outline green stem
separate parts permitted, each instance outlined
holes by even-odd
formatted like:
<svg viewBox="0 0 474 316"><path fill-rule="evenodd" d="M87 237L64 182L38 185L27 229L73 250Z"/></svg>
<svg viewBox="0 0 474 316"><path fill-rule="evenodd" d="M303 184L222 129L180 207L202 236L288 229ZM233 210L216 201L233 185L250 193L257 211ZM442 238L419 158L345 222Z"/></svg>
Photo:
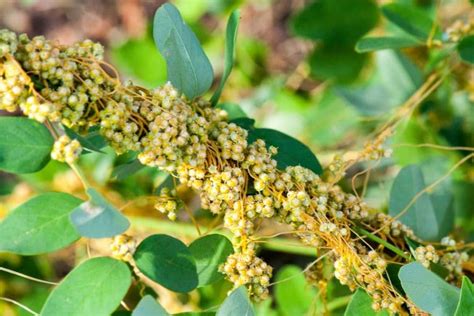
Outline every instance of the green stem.
<svg viewBox="0 0 474 316"><path fill-rule="evenodd" d="M353 295L351 294L346 296L334 298L332 301L327 304L327 309L328 311L332 311L345 306L349 303L352 298Z"/></svg>
<svg viewBox="0 0 474 316"><path fill-rule="evenodd" d="M411 258L410 256L397 247L391 244L386 241L362 228L358 227L354 227L353 230L359 234L363 235L376 242L384 246L388 249L405 259L410 260Z"/></svg>
<svg viewBox="0 0 474 316"><path fill-rule="evenodd" d="M167 233L194 238L198 238L199 236L194 226L190 224L159 220L151 218L136 216L129 216L132 225L135 229L140 230L152 229L160 232ZM268 241L262 242L261 245L263 249L277 251L299 255L310 256L316 257L317 253L316 249L311 247L305 246L300 244L292 243L288 239L275 237ZM228 231L221 229L213 231L230 237L231 235Z"/></svg>

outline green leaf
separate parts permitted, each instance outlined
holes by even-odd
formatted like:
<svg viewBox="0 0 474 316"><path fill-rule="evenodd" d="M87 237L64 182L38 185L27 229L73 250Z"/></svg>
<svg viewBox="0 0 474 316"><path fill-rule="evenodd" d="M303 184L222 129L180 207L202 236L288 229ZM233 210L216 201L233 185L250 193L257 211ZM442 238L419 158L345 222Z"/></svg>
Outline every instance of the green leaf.
<svg viewBox="0 0 474 316"><path fill-rule="evenodd" d="M364 54L359 54L355 52L353 45L346 47L341 47L337 45L331 46L325 46L317 47L309 58L310 71L312 76L318 79L325 80L334 80L339 83L347 83L355 80L366 63L368 57Z"/></svg>
<svg viewBox="0 0 474 316"><path fill-rule="evenodd" d="M246 288L242 286L232 292L225 300L218 310L215 316L255 316L252 305L249 300Z"/></svg>
<svg viewBox="0 0 474 316"><path fill-rule="evenodd" d="M121 234L127 230L130 224L126 217L122 215L119 211L104 198L93 187L86 190L90 200L83 203L76 208L71 214L70 219L78 232L81 236L91 238L103 238L112 237Z"/></svg>
<svg viewBox="0 0 474 316"><path fill-rule="evenodd" d="M363 290L359 288L354 294L351 299L345 311L344 316L357 316L361 315L368 316L379 316L390 315L386 310L384 310L377 312L373 310L371 306L372 304L372 300L370 296Z"/></svg>
<svg viewBox="0 0 474 316"><path fill-rule="evenodd" d="M34 255L51 252L61 249L71 244L80 238L74 228L69 221L69 216L73 209L79 205L83 201L65 193L54 193L52 192L39 195L29 200L12 211L0 224L0 252L10 252L22 255Z"/></svg>
<svg viewBox="0 0 474 316"><path fill-rule="evenodd" d="M86 261L78 266L63 279L61 283L52 291L45 304L41 312L41 316L55 316L59 315L78 316L90 315L99 316L108 316L119 306L121 301L129 289L131 282L131 274L127 265L123 262L107 257L97 257Z"/></svg>
<svg viewBox="0 0 474 316"><path fill-rule="evenodd" d="M84 136L77 133L73 130L69 128L65 127L65 131L68 136L72 139L78 140L83 148L91 152L95 152L104 153L101 149L107 145L106 141L100 133L99 131L91 128L88 133Z"/></svg>
<svg viewBox="0 0 474 316"><path fill-rule="evenodd" d="M436 191L429 194L425 193L421 194L400 219L401 222L413 229L416 235L422 239L427 240L438 240L445 236L451 230L453 223L453 217L451 203L453 198L451 192L447 190L446 184L437 187ZM396 216L407 207L411 200L415 198L427 185L421 168L416 165L409 165L402 169L395 179L390 193L389 214L392 216ZM436 173L436 171L431 171L431 173ZM439 164L436 164L440 169Z"/></svg>
<svg viewBox="0 0 474 316"><path fill-rule="evenodd" d="M431 200L427 193L422 193L416 200L400 218L400 221L414 230L415 235L424 240L436 240L439 236L439 228L440 224L436 216ZM392 216L396 216L405 209L413 198L426 187L421 169L415 165L410 165L402 169L394 180L390 194L389 213Z"/></svg>
<svg viewBox="0 0 474 316"><path fill-rule="evenodd" d="M226 258L234 251L231 243L225 236L217 234L211 234L195 240L189 245L189 249L195 260L196 264L199 282L199 287L213 283L223 278L223 275L218 271L218 267L225 262Z"/></svg>
<svg viewBox="0 0 474 316"><path fill-rule="evenodd" d="M227 103L222 103L217 105L216 107L222 109L227 112L229 120L233 120L239 118L247 118L247 115L239 105L234 103L229 103L225 102Z"/></svg>
<svg viewBox="0 0 474 316"><path fill-rule="evenodd" d="M145 295L140 301L132 313L132 316L166 316L170 315L157 301L157 300L150 295Z"/></svg>
<svg viewBox="0 0 474 316"><path fill-rule="evenodd" d="M224 70L220 83L217 89L212 97L210 101L213 106L215 106L219 99L226 81L230 74L234 64L235 44L236 44L237 34L240 16L240 10L234 10L231 14L228 21L226 31L225 57L225 61Z"/></svg>
<svg viewBox="0 0 474 316"><path fill-rule="evenodd" d="M277 167L282 170L289 166L301 166L311 170L317 174L322 174L322 168L316 157L309 148L298 140L276 130L264 128L257 128L249 131L248 140L251 143L258 139L264 140L267 146L273 146L278 149L278 153L273 157L277 162Z"/></svg>
<svg viewBox="0 0 474 316"><path fill-rule="evenodd" d="M134 174L145 167L146 166L142 165L138 159L134 159L130 161L119 165L118 165L113 168L112 174L112 178L119 181L123 180L130 176Z"/></svg>
<svg viewBox="0 0 474 316"><path fill-rule="evenodd" d="M140 271L152 280L169 289L176 292L188 292L194 289L198 284L198 277L195 260L186 245L179 240L167 235L159 234L148 237L140 243L134 255L135 262Z"/></svg>
<svg viewBox="0 0 474 316"><path fill-rule="evenodd" d="M473 64L474 64L474 35L464 37L457 46L457 50L462 60L468 63Z"/></svg>
<svg viewBox="0 0 474 316"><path fill-rule="evenodd" d="M428 39L432 31L434 24L430 17L425 12L410 5L398 3L390 3L382 6L382 12L387 19L409 34L423 41ZM439 31L434 32L435 38L440 39L441 35Z"/></svg>
<svg viewBox="0 0 474 316"><path fill-rule="evenodd" d="M275 281L276 283L274 290L275 290L275 299L280 313L285 316L302 315L306 315L308 312L317 294L315 290L307 283L302 270L298 266L292 265L287 265L278 271Z"/></svg>
<svg viewBox="0 0 474 316"><path fill-rule="evenodd" d="M408 37L366 37L361 39L356 43L355 50L360 53L388 49L397 49L410 47L414 47L424 45L415 39Z"/></svg>
<svg viewBox="0 0 474 316"><path fill-rule="evenodd" d="M453 315L460 295L459 293L459 289L449 284L434 273L424 267L420 263L414 262L404 266L400 269L399 276L402 286L409 299L414 302L416 306L425 311L430 313L435 316Z"/></svg>
<svg viewBox="0 0 474 316"><path fill-rule="evenodd" d="M340 46L353 46L358 39L376 25L378 18L378 9L375 1L369 0L360 0L356 1L350 0L340 0L336 1L330 0L321 0L313 2L292 18L291 23L292 31L297 35L309 38L315 40L321 40L327 43L331 42ZM350 10L342 10L342 8L350 8Z"/></svg>
<svg viewBox="0 0 474 316"><path fill-rule="evenodd" d="M16 173L32 173L41 170L49 161L54 140L47 128L43 125L35 121L22 117L0 117L0 170Z"/></svg>
<svg viewBox="0 0 474 316"><path fill-rule="evenodd" d="M463 276L460 296L454 316L469 316L474 315L474 286L467 276Z"/></svg>
<svg viewBox="0 0 474 316"><path fill-rule="evenodd" d="M176 88L190 99L192 99L206 92L210 87L213 81L213 72L212 67L199 42L195 35L185 23L176 7L169 3L165 3L155 12L153 31L155 43L166 61L168 75L168 79L173 85Z"/></svg>
<svg viewBox="0 0 474 316"><path fill-rule="evenodd" d="M390 110L404 103L417 89L423 81L422 73L414 64L401 53L391 50L384 50L375 52L377 67L377 71L371 80L365 84L353 87L338 86L335 91L359 110L363 115L378 115L387 113Z"/></svg>
<svg viewBox="0 0 474 316"><path fill-rule="evenodd" d="M242 117L234 119L228 122L233 123L247 130L248 131L250 131L254 129L255 120L247 117Z"/></svg>

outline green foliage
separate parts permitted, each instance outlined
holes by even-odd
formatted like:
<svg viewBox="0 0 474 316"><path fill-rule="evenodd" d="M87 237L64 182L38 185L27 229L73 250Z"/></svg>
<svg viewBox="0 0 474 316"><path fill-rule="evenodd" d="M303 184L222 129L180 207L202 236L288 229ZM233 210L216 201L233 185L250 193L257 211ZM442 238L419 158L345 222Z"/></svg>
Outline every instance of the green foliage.
<svg viewBox="0 0 474 316"><path fill-rule="evenodd" d="M429 16L425 12L410 5L398 3L390 3L382 6L382 12L387 19L409 34L420 40L425 41L433 34L433 38L440 39L441 35L436 26Z"/></svg>
<svg viewBox="0 0 474 316"><path fill-rule="evenodd" d="M356 107L359 112L364 115L379 115L384 113L393 108L402 104L411 96L422 83L422 75L419 69L401 53L395 51L385 50L376 52L375 58L376 60L377 70L372 79L364 84L351 86L352 87L340 86L336 88L336 92L351 104Z"/></svg>
<svg viewBox="0 0 474 316"><path fill-rule="evenodd" d="M295 34L317 41L322 41L310 56L309 60L312 75L319 79L333 79L339 82L348 82L354 80L358 75L366 61L366 56L357 54L353 49L358 39L376 25L378 18L378 10L375 2L371 0L360 0L356 1L348 0L338 1L325 0L314 2L306 7L291 20L291 28ZM340 10L349 6L351 10Z"/></svg>
<svg viewBox="0 0 474 316"><path fill-rule="evenodd" d="M474 35L470 35L463 38L459 43L457 47L457 50L462 60L468 63L473 64L474 64Z"/></svg>
<svg viewBox="0 0 474 316"><path fill-rule="evenodd" d="M9 252L24 255L32 255L52 252L63 248L78 240L80 236L76 232L74 228L69 221L69 216L73 209L79 205L82 201L66 193L54 193L52 192L39 195L29 200L12 211L0 224L0 252Z"/></svg>
<svg viewBox="0 0 474 316"><path fill-rule="evenodd" d="M222 109L227 112L228 118L230 120L234 120L238 118L246 118L247 116L246 114L238 104L225 102L227 103L222 103L217 105L216 107Z"/></svg>
<svg viewBox="0 0 474 316"><path fill-rule="evenodd" d="M189 292L198 286L198 275L195 260L191 252L186 245L179 240L167 235L157 234L148 237L140 243L134 255L134 257L137 267L149 278L163 286L175 292Z"/></svg>
<svg viewBox="0 0 474 316"><path fill-rule="evenodd" d="M198 287L210 284L223 279L223 274L218 271L219 266L224 263L227 257L234 251L231 243L225 236L217 234L212 234L201 237L195 240L189 245L189 249L195 260L199 282Z"/></svg>
<svg viewBox="0 0 474 316"><path fill-rule="evenodd" d="M184 93L190 100L206 92L210 87L213 81L213 72L212 67L199 42L195 35L182 19L178 10L171 3L165 3L155 13L153 29L155 42L158 48L166 61L168 74L167 78L175 88Z"/></svg>
<svg viewBox="0 0 474 316"><path fill-rule="evenodd" d="M60 315L81 316L85 315L108 316L119 306L121 301L127 292L131 282L131 274L127 265L120 261L106 257L98 257L85 261L70 272L66 277L51 293L46 302L41 312L41 316L55 316Z"/></svg>
<svg viewBox="0 0 474 316"><path fill-rule="evenodd" d="M22 117L3 117L0 117L0 170L4 170L8 172L19 173L31 173L42 169L48 163L54 140L46 127L35 121Z"/></svg>
<svg viewBox="0 0 474 316"><path fill-rule="evenodd" d="M474 314L474 286L468 277L464 276L462 280L462 284L460 296L458 304L454 316L468 316Z"/></svg>
<svg viewBox="0 0 474 316"><path fill-rule="evenodd" d="M66 134L72 139L77 139L80 143L83 148L84 149L90 152L95 152L104 153L102 150L107 144L106 140L100 134L99 129L96 127L91 128L86 135L82 135L77 133L71 129L66 127L65 130Z"/></svg>
<svg viewBox="0 0 474 316"><path fill-rule="evenodd" d="M300 315L306 315L311 306L316 295L316 291L307 282L303 272L299 267L292 265L288 265L279 270L275 279L276 284L275 287L275 297L280 313L285 316Z"/></svg>
<svg viewBox="0 0 474 316"><path fill-rule="evenodd" d="M389 316L388 312L384 310L377 312L372 309L372 300L368 294L362 289L358 289L354 294L351 299L345 311L344 316L356 316L360 315L369 316Z"/></svg>
<svg viewBox="0 0 474 316"><path fill-rule="evenodd" d="M134 39L130 39L118 46L113 48L112 53L113 60L126 72L136 78L146 86L152 88L157 86L166 82L166 63L164 58L157 51L151 32L149 32L142 38Z"/></svg>
<svg viewBox="0 0 474 316"><path fill-rule="evenodd" d="M415 47L423 44L415 39L408 37L396 37L392 36L390 37L366 37L359 40L356 44L355 48L357 52L361 53L374 51L388 49L397 49L411 47Z"/></svg>
<svg viewBox="0 0 474 316"><path fill-rule="evenodd" d="M215 316L255 316L254 312L253 307L249 300L246 289L243 286L236 289L230 294L219 308Z"/></svg>
<svg viewBox="0 0 474 316"><path fill-rule="evenodd" d="M84 237L93 238L104 238L116 236L126 231L130 225L129 221L112 205L93 188L88 188L87 191L90 200L85 202L80 205L72 212L70 217L71 221L80 235Z"/></svg>
<svg viewBox="0 0 474 316"><path fill-rule="evenodd" d="M141 299L136 308L132 311L132 316L166 316L170 315L151 295L146 295Z"/></svg>
<svg viewBox="0 0 474 316"><path fill-rule="evenodd" d="M240 16L240 10L234 10L231 14L228 21L226 31L225 59L224 69L221 80L217 89L211 99L211 103L215 106L219 99L223 89L226 81L230 74L234 64L235 44L236 44L237 34Z"/></svg>
<svg viewBox="0 0 474 316"><path fill-rule="evenodd" d="M289 166L294 166L299 165L311 170L317 174L322 174L322 168L317 158L307 146L298 140L290 136L276 130L264 128L254 128L253 125L255 121L253 119L245 118L240 118L232 121L236 124L248 130L248 140L249 144L252 143L258 139L261 139L265 141L267 147L273 146L278 149L278 153L273 157L277 162L277 167L282 170Z"/></svg>
<svg viewBox="0 0 474 316"><path fill-rule="evenodd" d="M396 217L400 212L404 211L404 215L400 216L400 221L414 230L415 235L425 240L438 240L446 234L442 226L447 224L445 219L450 209L442 203L433 203L434 198L425 192L420 194L425 189L426 185L421 169L415 165L410 165L401 170L395 179L391 190L390 197L389 214ZM450 201L444 197L444 201Z"/></svg>
<svg viewBox="0 0 474 316"><path fill-rule="evenodd" d="M401 268L399 274L399 278L404 290L409 298L421 309L435 316L453 315L460 295L459 293L459 289L447 283L434 273L422 266L420 263L415 262L406 265Z"/></svg>

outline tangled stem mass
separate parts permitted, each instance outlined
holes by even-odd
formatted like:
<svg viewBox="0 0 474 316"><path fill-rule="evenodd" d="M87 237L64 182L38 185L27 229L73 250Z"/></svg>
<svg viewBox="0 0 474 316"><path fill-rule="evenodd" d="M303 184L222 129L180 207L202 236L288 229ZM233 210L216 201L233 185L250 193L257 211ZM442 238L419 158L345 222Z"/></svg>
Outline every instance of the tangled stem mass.
<svg viewBox="0 0 474 316"><path fill-rule="evenodd" d="M11 111L22 110L29 118L42 122L52 122L82 132L93 126L99 126L102 134L118 154L130 151L139 151L138 158L142 164L169 172L183 183L199 192L203 206L215 214L223 214L225 227L232 232L234 251L220 269L235 286L245 285L254 299L264 299L268 293L273 268L256 255L257 239L254 235L260 220L272 218L289 225L302 242L324 252L327 248L334 263L334 276L352 290L362 286L373 299L373 309L387 308L393 313L416 312L415 306L395 289L387 272L388 263L403 264L411 260L406 238L417 239L409 228L385 214L372 212L360 198L344 192L331 181L326 182L310 170L295 165L280 171L273 157L279 149L267 146L262 139L247 144L247 131L234 123L227 121L225 112L211 107L208 101L200 99L190 101L183 96L169 83L152 91L130 84L122 85L116 74L108 75L113 69L103 61L103 47L88 40L66 47L38 37L30 39L24 34L19 36L3 29L0 33L0 109ZM441 251L430 245L416 248L416 258L426 266L438 262L448 268L450 281L459 280L462 262L467 260L466 254L458 251L454 241L447 240ZM52 153L53 158L71 163L80 155L81 149L79 143L64 136L57 140ZM179 205L172 191L163 191L158 200L157 209L174 219ZM309 270L309 279L322 281L319 277L318 264Z"/></svg>

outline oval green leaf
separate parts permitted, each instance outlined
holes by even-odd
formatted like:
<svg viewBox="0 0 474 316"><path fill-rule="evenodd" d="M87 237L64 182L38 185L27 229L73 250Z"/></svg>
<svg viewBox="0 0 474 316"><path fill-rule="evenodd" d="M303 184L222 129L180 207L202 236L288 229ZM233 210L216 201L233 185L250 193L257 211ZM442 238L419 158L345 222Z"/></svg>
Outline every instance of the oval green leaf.
<svg viewBox="0 0 474 316"><path fill-rule="evenodd" d="M388 49L398 49L410 47L414 47L423 45L423 43L416 40L410 37L366 37L359 40L356 44L355 48L357 52L361 53L374 51Z"/></svg>
<svg viewBox="0 0 474 316"><path fill-rule="evenodd" d="M426 186L421 169L415 165L410 165L402 169L394 180L390 193L389 212L390 216L396 216L404 210L404 215L400 216L400 221L414 230L416 236L424 240L434 240L438 238L439 225L430 197L425 193L421 194L411 206L406 211L405 209L409 204Z"/></svg>
<svg viewBox="0 0 474 316"><path fill-rule="evenodd" d="M318 294L316 292L307 282L302 271L298 266L292 265L288 265L280 269L276 275L275 297L279 312L284 316L301 315L306 315ZM320 301L318 300L315 305L319 305Z"/></svg>
<svg viewBox="0 0 474 316"><path fill-rule="evenodd" d="M169 3L165 3L156 11L154 19L153 32L155 43L166 61L167 67L168 79L173 85L176 88L190 99L192 99L206 92L210 87L213 81L213 72L212 67L197 38L190 28L186 25L176 7Z"/></svg>
<svg viewBox="0 0 474 316"><path fill-rule="evenodd" d="M372 304L372 300L370 296L362 289L358 289L354 294L351 299L345 311L344 316L357 316L361 315L368 316L387 316L390 314L385 310L377 312L373 310L371 306Z"/></svg>
<svg viewBox="0 0 474 316"><path fill-rule="evenodd" d="M434 273L427 269L417 262L413 262L404 266L400 269L399 276L402 286L408 297L419 308L435 316L455 315L454 314L459 297L459 289L449 284Z"/></svg>
<svg viewBox="0 0 474 316"><path fill-rule="evenodd" d="M463 38L459 43L457 47L457 50L462 60L468 63L473 64L474 64L474 35L470 35Z"/></svg>
<svg viewBox="0 0 474 316"><path fill-rule="evenodd" d="M132 313L132 316L167 316L171 315L157 302L157 300L150 295L145 295L140 301Z"/></svg>
<svg viewBox="0 0 474 316"><path fill-rule="evenodd" d="M247 118L247 114L244 111L238 104L226 102L227 103L222 103L217 105L216 107L224 110L228 114L227 116L229 120L232 120L240 118Z"/></svg>
<svg viewBox="0 0 474 316"><path fill-rule="evenodd" d="M252 304L251 304L245 287L241 286L233 291L225 300L218 310L215 316L253 316L255 315Z"/></svg>
<svg viewBox="0 0 474 316"><path fill-rule="evenodd" d="M59 315L78 316L90 315L99 316L109 316L119 306L121 301L127 292L131 283L131 274L127 265L123 262L107 257L99 257L85 261L68 274L64 280L52 291L45 304L41 312L41 316L55 316Z"/></svg>
<svg viewBox="0 0 474 316"><path fill-rule="evenodd" d="M390 3L382 6L382 12L387 19L409 34L423 41L428 39L434 27L436 27L430 17L423 11L411 5L398 3ZM441 38L441 33L435 29L434 38L439 39Z"/></svg>
<svg viewBox="0 0 474 316"><path fill-rule="evenodd" d="M213 106L215 106L219 99L226 81L230 74L234 64L235 44L236 44L237 34L240 16L240 10L234 10L229 17L226 29L225 59L224 69L221 80L217 89L213 95L210 101Z"/></svg>
<svg viewBox="0 0 474 316"><path fill-rule="evenodd" d="M304 7L305 8L292 18L291 27L295 34L315 40L321 40L328 44L332 43L341 47L353 46L358 39L376 25L379 15L376 2L372 0L360 0L356 1L350 0L318 0ZM341 8L350 8L350 10L341 10Z"/></svg>
<svg viewBox="0 0 474 316"><path fill-rule="evenodd" d="M467 276L463 276L461 291L460 298L456 309L455 316L469 316L474 315L474 286Z"/></svg>
<svg viewBox="0 0 474 316"><path fill-rule="evenodd" d="M198 276L195 261L187 246L179 240L167 235L159 234L148 237L140 243L134 255L135 262L140 271L152 280L169 289L176 292L188 292L194 289L198 284Z"/></svg>
<svg viewBox="0 0 474 316"><path fill-rule="evenodd" d="M104 198L93 188L86 189L90 199L90 200L83 203L76 208L71 214L70 219L79 234L84 237L91 238L106 238L115 236L121 234L127 230L130 224L126 217L122 215L119 211Z"/></svg>
<svg viewBox="0 0 474 316"><path fill-rule="evenodd" d="M41 170L49 161L54 140L47 128L43 125L35 121L22 117L0 117L0 170L16 173L31 173Z"/></svg>
<svg viewBox="0 0 474 316"><path fill-rule="evenodd" d="M66 193L46 193L35 197L13 210L0 224L0 252L9 252L24 255L34 255L52 252L63 248L71 244L81 237L76 231L69 221L69 216L73 209L82 203L82 201Z"/></svg>
<svg viewBox="0 0 474 316"><path fill-rule="evenodd" d="M289 166L301 166L311 170L317 174L322 174L322 168L317 158L307 146L298 140L290 136L276 130L264 128L257 128L249 130L248 138L248 142L251 143L258 139L264 140L267 146L273 146L278 149L278 153L273 157L277 162L277 167L282 170Z"/></svg>
<svg viewBox="0 0 474 316"><path fill-rule="evenodd" d="M217 234L211 234L195 240L189 245L189 249L195 260L197 269L199 283L199 287L213 283L223 278L223 275L218 271L218 267L225 262L226 258L234 251L231 243L225 236Z"/></svg>

